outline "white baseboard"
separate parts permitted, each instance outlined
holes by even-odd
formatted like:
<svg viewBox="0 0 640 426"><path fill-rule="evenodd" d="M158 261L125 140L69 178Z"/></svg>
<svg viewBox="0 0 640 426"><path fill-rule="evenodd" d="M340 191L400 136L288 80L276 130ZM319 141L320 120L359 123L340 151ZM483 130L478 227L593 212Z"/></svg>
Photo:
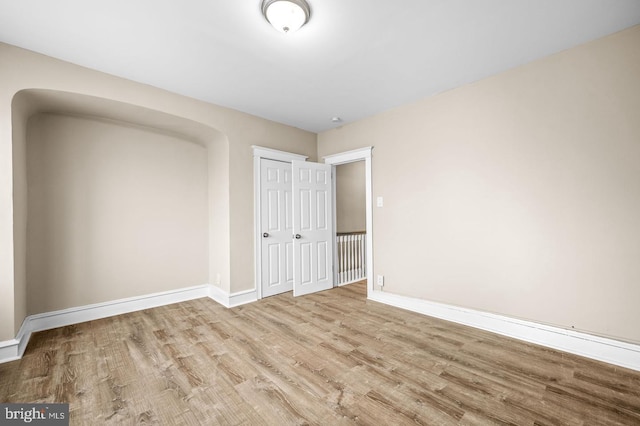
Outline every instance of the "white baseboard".
<svg viewBox="0 0 640 426"><path fill-rule="evenodd" d="M378 291L369 292L368 299L386 304L430 316L466 325L525 341L564 351L635 370L640 371L640 345L628 343L565 329L454 306ZM32 333L78 323L204 297L208 297L228 308L257 301L257 293L255 289L230 294L219 288L211 285L202 285L194 287L124 299L28 316L24 321L15 339L0 342L0 363L16 360L21 358Z"/></svg>
<svg viewBox="0 0 640 426"><path fill-rule="evenodd" d="M230 294L213 285L205 284L205 285L111 301L28 316L24 321L15 339L0 342L0 363L7 362L20 359L23 355L32 333L93 320L195 299L204 297L208 297L228 308L250 303L257 300L257 293L255 289Z"/></svg>
<svg viewBox="0 0 640 426"><path fill-rule="evenodd" d="M229 293L223 290L216 286L212 285L211 284L210 289L209 297L213 300L222 305L228 308L229 306Z"/></svg>
<svg viewBox="0 0 640 426"><path fill-rule="evenodd" d="M23 352L24 352L24 347L21 352L20 345L21 347L21 341L17 339L13 339L0 342L0 363L2 363L20 359Z"/></svg>
<svg viewBox="0 0 640 426"><path fill-rule="evenodd" d="M254 302L258 300L256 288L251 290L247 290L230 294L229 299L229 307L234 307Z"/></svg>
<svg viewBox="0 0 640 426"><path fill-rule="evenodd" d="M0 342L0 363L20 359L23 354L32 333L36 332L122 314L210 296L210 285L204 285L164 292L106 302L33 315L26 317L15 339Z"/></svg>
<svg viewBox="0 0 640 426"><path fill-rule="evenodd" d="M378 291L369 292L368 299L396 307L488 331L536 344L635 370L640 371L640 345L628 343L561 328L484 312Z"/></svg>
<svg viewBox="0 0 640 426"><path fill-rule="evenodd" d="M224 306L230 308L253 302L257 301L257 293L255 289L233 293L230 294L219 288L215 286L211 286L210 293L210 298Z"/></svg>

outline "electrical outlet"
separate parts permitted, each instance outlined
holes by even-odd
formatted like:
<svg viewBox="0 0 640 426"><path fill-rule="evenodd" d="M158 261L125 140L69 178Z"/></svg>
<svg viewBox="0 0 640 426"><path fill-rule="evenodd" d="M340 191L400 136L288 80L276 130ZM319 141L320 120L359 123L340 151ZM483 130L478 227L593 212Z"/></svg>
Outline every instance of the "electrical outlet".
<svg viewBox="0 0 640 426"><path fill-rule="evenodd" d="M215 285L219 287L221 284L221 275L222 274L218 273L217 272L216 277Z"/></svg>
<svg viewBox="0 0 640 426"><path fill-rule="evenodd" d="M384 276L382 275L377 275L377 285L383 287L384 285Z"/></svg>
<svg viewBox="0 0 640 426"><path fill-rule="evenodd" d="M383 197L382 196L378 196L377 199L377 207L383 207L384 205Z"/></svg>

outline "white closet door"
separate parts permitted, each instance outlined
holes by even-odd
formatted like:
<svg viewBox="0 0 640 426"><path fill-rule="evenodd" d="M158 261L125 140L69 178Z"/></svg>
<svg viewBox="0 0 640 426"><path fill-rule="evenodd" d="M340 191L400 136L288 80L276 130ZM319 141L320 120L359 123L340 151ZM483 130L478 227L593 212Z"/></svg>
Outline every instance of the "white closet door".
<svg viewBox="0 0 640 426"><path fill-rule="evenodd" d="M293 252L292 193L292 171L290 163L265 159L261 159L260 167L261 179L261 252L262 296L266 297L292 290L294 281Z"/></svg>
<svg viewBox="0 0 640 426"><path fill-rule="evenodd" d="M292 161L293 201L293 263L294 281L293 290L294 296L298 296L329 289L333 287L333 217L332 213L333 191L331 171L333 166L310 162Z"/></svg>

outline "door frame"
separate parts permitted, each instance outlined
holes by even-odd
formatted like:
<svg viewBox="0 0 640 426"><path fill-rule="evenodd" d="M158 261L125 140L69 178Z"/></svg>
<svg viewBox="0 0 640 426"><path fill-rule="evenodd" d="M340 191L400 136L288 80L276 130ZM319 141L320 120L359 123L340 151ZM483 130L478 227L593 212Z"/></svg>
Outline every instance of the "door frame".
<svg viewBox="0 0 640 426"><path fill-rule="evenodd" d="M332 165L333 185L333 205L334 227L333 237L334 255L334 286L337 286L338 280L336 238L336 179L335 167L339 165L346 164L358 161L365 161L366 221L366 261L367 295L372 295L374 289L373 270L373 226L372 213L373 209L372 200L372 154L373 146L370 146L341 153L334 154L323 157L324 163Z"/></svg>
<svg viewBox="0 0 640 426"><path fill-rule="evenodd" d="M254 194L254 257L254 270L256 293L258 300L262 299L262 276L261 272L262 256L260 231L261 223L261 178L260 169L261 159L266 159L280 161L290 163L294 160L301 161L306 161L309 157L303 155L252 145L253 154Z"/></svg>

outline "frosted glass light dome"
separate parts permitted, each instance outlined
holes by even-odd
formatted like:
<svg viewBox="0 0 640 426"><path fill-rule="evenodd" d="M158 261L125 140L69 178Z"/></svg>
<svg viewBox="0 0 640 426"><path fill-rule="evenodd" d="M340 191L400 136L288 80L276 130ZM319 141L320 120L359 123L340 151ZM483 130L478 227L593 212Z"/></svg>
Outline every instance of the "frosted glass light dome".
<svg viewBox="0 0 640 426"><path fill-rule="evenodd" d="M271 25L279 31L285 33L291 33L296 31L304 25L309 20L310 12L308 4L303 0L264 0L262 7L262 11L265 17Z"/></svg>

